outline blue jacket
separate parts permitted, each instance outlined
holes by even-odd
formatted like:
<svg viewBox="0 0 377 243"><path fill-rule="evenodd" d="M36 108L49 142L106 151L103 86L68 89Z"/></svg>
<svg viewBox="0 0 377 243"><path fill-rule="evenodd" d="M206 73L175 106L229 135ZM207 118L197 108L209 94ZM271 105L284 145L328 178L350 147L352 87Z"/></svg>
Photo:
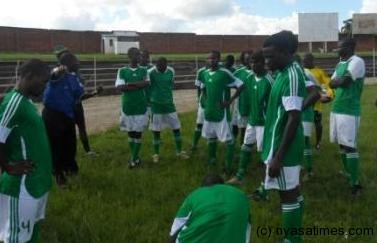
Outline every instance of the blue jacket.
<svg viewBox="0 0 377 243"><path fill-rule="evenodd" d="M78 76L70 73L66 73L56 80L50 79L44 92L43 102L46 108L50 108L57 111L63 112L67 116L74 119L74 113L75 105L80 101L80 97L83 95L84 91L82 84L81 84Z"/></svg>

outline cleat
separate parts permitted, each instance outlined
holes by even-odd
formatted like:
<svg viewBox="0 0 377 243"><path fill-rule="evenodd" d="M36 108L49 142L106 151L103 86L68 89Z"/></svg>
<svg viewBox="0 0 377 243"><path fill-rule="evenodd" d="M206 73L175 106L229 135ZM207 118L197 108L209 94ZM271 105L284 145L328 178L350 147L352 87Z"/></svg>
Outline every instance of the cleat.
<svg viewBox="0 0 377 243"><path fill-rule="evenodd" d="M354 185L353 187L352 185L351 194L353 198L357 198L361 196L362 189L363 189L361 185Z"/></svg>
<svg viewBox="0 0 377 243"><path fill-rule="evenodd" d="M135 162L131 160L128 162L128 168L131 169L135 168L136 166Z"/></svg>
<svg viewBox="0 0 377 243"><path fill-rule="evenodd" d="M154 154L153 156L152 154L152 159L153 163L158 163L159 161L159 155L158 154Z"/></svg>
<svg viewBox="0 0 377 243"><path fill-rule="evenodd" d="M182 152L179 152L175 155L179 158L185 160L190 158L185 151L180 151Z"/></svg>
<svg viewBox="0 0 377 243"><path fill-rule="evenodd" d="M87 156L92 157L96 157L97 155L97 153L93 151L88 151L86 154Z"/></svg>
<svg viewBox="0 0 377 243"><path fill-rule="evenodd" d="M237 176L233 177L226 182L226 184L238 186L241 186L243 184L243 180L241 180L237 177L235 177Z"/></svg>

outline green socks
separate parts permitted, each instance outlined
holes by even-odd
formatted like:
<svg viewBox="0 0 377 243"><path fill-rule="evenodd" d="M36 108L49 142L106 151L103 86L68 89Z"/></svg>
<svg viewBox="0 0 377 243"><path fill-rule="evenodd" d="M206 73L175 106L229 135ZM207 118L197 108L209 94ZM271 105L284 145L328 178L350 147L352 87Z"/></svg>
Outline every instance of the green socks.
<svg viewBox="0 0 377 243"><path fill-rule="evenodd" d="M349 153L345 154L346 158L347 165L348 171L350 175L350 182L351 186L359 185L359 179L358 175L359 169L359 154L356 152L352 153Z"/></svg>
<svg viewBox="0 0 377 243"><path fill-rule="evenodd" d="M251 159L251 145L249 145L243 144L241 147L240 159L239 163L239 167L236 175L239 180L242 180L247 170L247 167Z"/></svg>
<svg viewBox="0 0 377 243"><path fill-rule="evenodd" d="M310 142L310 137L305 137L305 141L304 158L304 163L306 171L310 173L311 171L312 173L312 150Z"/></svg>
<svg viewBox="0 0 377 243"><path fill-rule="evenodd" d="M160 137L160 133L154 132L153 135L153 142L154 154L158 154L157 155L159 154L161 141Z"/></svg>
<svg viewBox="0 0 377 243"><path fill-rule="evenodd" d="M174 138L176 146L176 152L179 153L182 151L182 143L181 134L179 130L178 131L174 131Z"/></svg>
<svg viewBox="0 0 377 243"><path fill-rule="evenodd" d="M282 206L282 224L284 239L285 240L292 243L296 243L301 242L301 237L298 233L299 228L303 227L302 226L302 212L300 204L297 200L296 202L292 203L284 203L280 206Z"/></svg>
<svg viewBox="0 0 377 243"><path fill-rule="evenodd" d="M208 162L211 164L216 162L216 157L217 143L217 139L209 139L208 142L208 158L209 158Z"/></svg>
<svg viewBox="0 0 377 243"><path fill-rule="evenodd" d="M139 153L141 146L141 139L134 139L134 145L132 153L132 160L135 161L138 159L139 159Z"/></svg>
<svg viewBox="0 0 377 243"><path fill-rule="evenodd" d="M202 131L201 128L196 128L195 132L194 133L193 139L192 148L197 148L198 143L201 136Z"/></svg>
<svg viewBox="0 0 377 243"><path fill-rule="evenodd" d="M235 144L233 140L231 140L226 143L226 147L225 164L225 170L229 171L228 172L232 169L232 165L234 156Z"/></svg>

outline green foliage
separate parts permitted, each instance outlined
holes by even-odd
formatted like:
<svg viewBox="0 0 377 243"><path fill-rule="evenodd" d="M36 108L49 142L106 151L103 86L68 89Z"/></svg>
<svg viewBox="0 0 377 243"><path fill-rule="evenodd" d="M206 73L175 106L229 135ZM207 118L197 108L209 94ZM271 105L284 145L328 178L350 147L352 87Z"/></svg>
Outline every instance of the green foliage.
<svg viewBox="0 0 377 243"><path fill-rule="evenodd" d="M91 159L80 150L78 157L81 171L78 176L70 180L68 189L61 189L55 186L49 196L47 215L41 226L41 243L89 243L93 242L128 243L167 242L171 223L179 206L188 193L200 185L201 180L206 173L206 141L200 140L200 150L187 161L176 159L172 132L167 130L162 133L161 159L158 164L153 164L151 159L152 151L152 137L149 131L144 134L141 154L144 161L143 167L131 170L127 168L129 153L126 134L119 132L116 128L104 133L93 135L91 141L94 150L100 153L98 157ZM329 105L324 112L324 124L323 143L320 151L314 151L314 177L303 185L306 206L303 227L310 228L317 226L323 228L348 228L352 227L373 228L374 235L348 236L304 236L304 242L322 243L320 242L376 242L377 226L376 216L377 212L376 195L377 185L376 148L376 129L377 109L374 105L377 91L377 86L367 86L362 99L362 115L359 142L362 184L365 188L361 197L356 200L351 200L350 189L345 179L337 173L342 168L337 146L328 142ZM257 237L256 232L259 226L279 227L281 221L279 198L276 192L271 192L269 202L251 202L251 209L253 224L253 242L275 242L281 238L274 235L270 239ZM253 161L246 178L246 182L242 188L245 192L250 193L256 188L263 177L264 171L253 152ZM195 125L195 113L186 113L180 115L183 126L183 140L185 147L189 148ZM221 145L218 150L220 161L222 161L224 149ZM237 152L240 148L238 143Z"/></svg>

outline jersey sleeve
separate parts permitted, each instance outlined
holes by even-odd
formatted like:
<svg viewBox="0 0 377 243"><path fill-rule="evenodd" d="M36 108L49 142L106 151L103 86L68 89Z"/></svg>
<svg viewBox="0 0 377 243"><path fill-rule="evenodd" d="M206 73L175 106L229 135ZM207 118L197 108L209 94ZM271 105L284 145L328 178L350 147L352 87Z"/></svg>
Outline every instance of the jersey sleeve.
<svg viewBox="0 0 377 243"><path fill-rule="evenodd" d="M351 76L351 77L354 81L365 76L365 64L364 60L358 57L353 57L350 61L347 70Z"/></svg>
<svg viewBox="0 0 377 243"><path fill-rule="evenodd" d="M121 69L119 69L117 73L117 79L116 77L115 87L122 86L120 85L124 85L126 84L125 80L121 77Z"/></svg>
<svg viewBox="0 0 377 243"><path fill-rule="evenodd" d="M185 226L191 215L192 210L192 206L190 201L190 197L191 196L187 197L179 209L171 227L170 236L174 236L175 235Z"/></svg>
<svg viewBox="0 0 377 243"><path fill-rule="evenodd" d="M22 97L19 93L14 93L7 104L6 105L4 111L0 117L0 143L5 143L9 135L14 127L18 125L19 122L23 120L22 116L21 105Z"/></svg>
<svg viewBox="0 0 377 243"><path fill-rule="evenodd" d="M299 74L296 70L292 69L289 69L288 72L289 81L289 85L287 85L283 92L282 101L283 106L286 111L296 110L301 111L303 102L303 95L300 91L302 88L304 82L302 82L299 78Z"/></svg>
<svg viewBox="0 0 377 243"><path fill-rule="evenodd" d="M242 86L243 84L243 82L232 74L230 71L227 70L225 71L227 76L228 76L228 85L226 86L230 87L234 87L238 88Z"/></svg>
<svg viewBox="0 0 377 243"><path fill-rule="evenodd" d="M203 73L204 73L203 69L199 69L197 72L195 82L195 86L199 88L200 88L202 83L203 83Z"/></svg>
<svg viewBox="0 0 377 243"><path fill-rule="evenodd" d="M78 76L74 78L76 78L76 81L73 86L74 87L73 91L74 95L74 97L76 101L80 99L80 98L84 93L84 87L82 83L80 81Z"/></svg>

